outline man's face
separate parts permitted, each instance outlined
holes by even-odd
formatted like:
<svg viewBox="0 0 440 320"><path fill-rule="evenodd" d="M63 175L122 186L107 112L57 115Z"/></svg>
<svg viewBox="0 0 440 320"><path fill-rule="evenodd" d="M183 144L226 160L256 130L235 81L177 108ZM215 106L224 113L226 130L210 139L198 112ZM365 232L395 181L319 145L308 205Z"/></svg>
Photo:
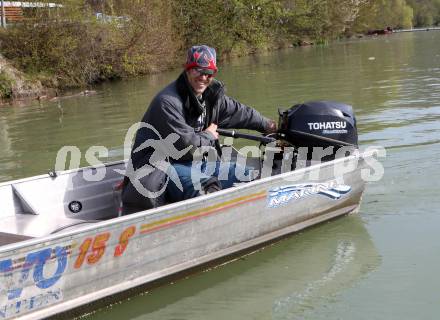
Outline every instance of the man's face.
<svg viewBox="0 0 440 320"><path fill-rule="evenodd" d="M203 94L203 93L213 80L214 76L213 74L206 74L206 70L198 68L193 68L189 70L188 69L187 74L188 80L196 96Z"/></svg>

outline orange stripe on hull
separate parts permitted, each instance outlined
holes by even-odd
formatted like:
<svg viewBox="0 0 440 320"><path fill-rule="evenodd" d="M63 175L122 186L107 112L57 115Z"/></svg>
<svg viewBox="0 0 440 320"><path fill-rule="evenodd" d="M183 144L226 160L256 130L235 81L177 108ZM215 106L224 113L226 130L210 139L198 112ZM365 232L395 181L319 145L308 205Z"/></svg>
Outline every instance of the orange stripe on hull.
<svg viewBox="0 0 440 320"><path fill-rule="evenodd" d="M237 198L223 203L212 206L205 209L201 209L194 211L189 212L178 216L165 219L151 223L141 225L140 233L143 234L161 229L192 220L207 216L221 211L227 209L247 203L251 201L260 199L266 197L266 192L264 191L258 193L242 197Z"/></svg>

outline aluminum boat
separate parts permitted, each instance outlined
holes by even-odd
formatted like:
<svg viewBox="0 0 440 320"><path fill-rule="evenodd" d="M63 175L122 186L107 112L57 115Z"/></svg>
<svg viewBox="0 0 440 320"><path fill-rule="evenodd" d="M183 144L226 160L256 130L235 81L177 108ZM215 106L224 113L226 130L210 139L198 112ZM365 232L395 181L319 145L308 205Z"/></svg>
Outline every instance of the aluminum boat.
<svg viewBox="0 0 440 320"><path fill-rule="evenodd" d="M310 159L306 159L307 165L301 168L297 165L291 170L275 170L268 176L224 190L156 208L121 216L120 185L126 165L126 160L95 167L89 167L0 183L0 319L36 319L49 317L182 272L256 247L302 229L358 210L365 185L365 175L371 168L374 153L360 153L356 147L349 155L314 164ZM294 130L285 124L280 136L288 140L291 133L301 134L300 141L318 137L315 133ZM327 143L338 141L345 145L342 138L329 138L322 135L316 139ZM101 176L100 181L91 181L90 177ZM315 125L309 125L305 125L312 131ZM284 156L277 160L282 164ZM261 159L253 159L261 164Z"/></svg>

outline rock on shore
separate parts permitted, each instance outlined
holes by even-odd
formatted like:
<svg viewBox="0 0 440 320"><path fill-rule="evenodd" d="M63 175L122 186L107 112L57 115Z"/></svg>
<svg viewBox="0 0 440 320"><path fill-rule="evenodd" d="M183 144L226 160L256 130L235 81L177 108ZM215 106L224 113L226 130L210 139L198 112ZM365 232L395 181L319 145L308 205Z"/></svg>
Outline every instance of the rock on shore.
<svg viewBox="0 0 440 320"><path fill-rule="evenodd" d="M32 80L28 79L25 74L13 67L11 63L6 59L0 55L0 97L2 102L8 102L12 100L16 100L38 98L38 97L46 94L46 90L43 86L40 81Z"/></svg>

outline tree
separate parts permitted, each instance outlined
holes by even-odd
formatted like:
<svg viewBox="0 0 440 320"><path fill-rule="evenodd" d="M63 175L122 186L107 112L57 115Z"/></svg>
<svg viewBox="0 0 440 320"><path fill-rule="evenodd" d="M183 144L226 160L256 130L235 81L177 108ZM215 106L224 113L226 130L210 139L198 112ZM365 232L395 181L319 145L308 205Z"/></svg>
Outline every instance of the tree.
<svg viewBox="0 0 440 320"><path fill-rule="evenodd" d="M413 22L415 27L424 27L428 26L437 25L440 23L440 0L407 0L409 4L414 10L414 17Z"/></svg>
<svg viewBox="0 0 440 320"><path fill-rule="evenodd" d="M404 0L371 0L362 6L359 13L358 18L355 22L355 29L358 31L364 31L370 29L383 29L387 27L398 28L412 28L413 10Z"/></svg>

